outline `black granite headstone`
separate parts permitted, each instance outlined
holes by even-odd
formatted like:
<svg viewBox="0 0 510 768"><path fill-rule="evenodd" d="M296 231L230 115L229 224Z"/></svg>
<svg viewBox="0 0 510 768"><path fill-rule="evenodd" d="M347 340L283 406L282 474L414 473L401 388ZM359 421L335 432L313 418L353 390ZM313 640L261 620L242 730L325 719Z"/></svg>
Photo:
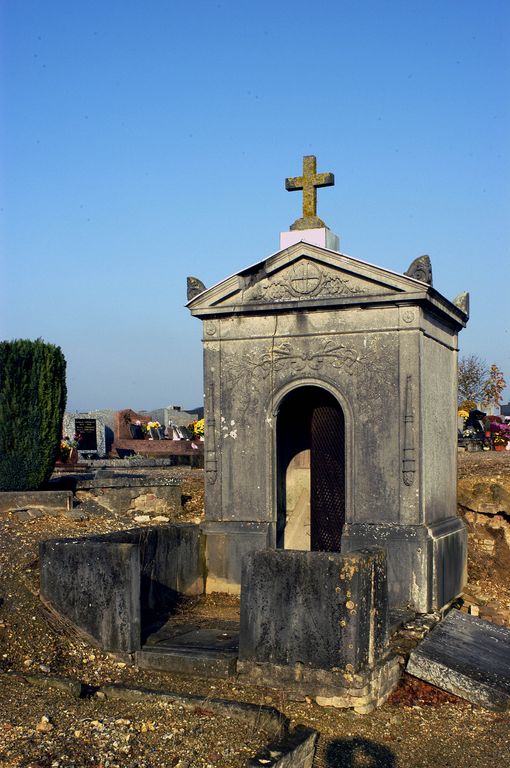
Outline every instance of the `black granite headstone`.
<svg viewBox="0 0 510 768"><path fill-rule="evenodd" d="M143 438L143 433L140 425L138 424L133 424L129 423L129 428L131 439L135 439L142 440Z"/></svg>
<svg viewBox="0 0 510 768"><path fill-rule="evenodd" d="M75 427L76 433L80 434L79 450L84 451L97 451L97 442L96 419L92 418L75 418Z"/></svg>

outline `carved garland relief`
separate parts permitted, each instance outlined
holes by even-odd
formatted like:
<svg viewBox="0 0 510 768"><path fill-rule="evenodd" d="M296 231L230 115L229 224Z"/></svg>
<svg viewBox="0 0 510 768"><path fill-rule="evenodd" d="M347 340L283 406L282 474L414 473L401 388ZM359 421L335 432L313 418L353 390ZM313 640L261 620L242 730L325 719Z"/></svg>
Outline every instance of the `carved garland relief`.
<svg viewBox="0 0 510 768"><path fill-rule="evenodd" d="M237 396L243 408L248 408L260 394L263 382L269 377L283 373L287 376L320 372L328 368L344 370L347 374L352 375L358 365L362 363L362 357L358 350L329 339L321 342L319 350L310 351L297 349L291 342L284 342L266 350L242 355L230 356L221 363L227 386L238 387Z"/></svg>

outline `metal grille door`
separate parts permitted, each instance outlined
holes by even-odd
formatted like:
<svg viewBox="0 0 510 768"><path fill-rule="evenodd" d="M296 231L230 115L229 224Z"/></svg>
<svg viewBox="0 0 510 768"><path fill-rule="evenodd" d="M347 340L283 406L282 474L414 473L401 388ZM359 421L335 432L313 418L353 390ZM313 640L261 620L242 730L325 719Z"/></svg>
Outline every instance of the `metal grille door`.
<svg viewBox="0 0 510 768"><path fill-rule="evenodd" d="M341 536L345 520L345 429L343 413L339 405L329 393L319 390L312 410L311 427L311 549L317 551L340 551Z"/></svg>

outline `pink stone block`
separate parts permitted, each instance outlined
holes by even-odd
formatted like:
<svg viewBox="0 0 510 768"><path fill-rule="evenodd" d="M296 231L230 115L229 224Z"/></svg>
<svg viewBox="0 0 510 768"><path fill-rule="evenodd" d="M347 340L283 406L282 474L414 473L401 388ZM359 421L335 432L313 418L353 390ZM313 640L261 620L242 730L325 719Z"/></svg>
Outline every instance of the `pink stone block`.
<svg viewBox="0 0 510 768"><path fill-rule="evenodd" d="M280 233L280 251L299 242L304 242L331 250L339 251L339 237L330 230L326 228L317 228L313 229L285 231Z"/></svg>

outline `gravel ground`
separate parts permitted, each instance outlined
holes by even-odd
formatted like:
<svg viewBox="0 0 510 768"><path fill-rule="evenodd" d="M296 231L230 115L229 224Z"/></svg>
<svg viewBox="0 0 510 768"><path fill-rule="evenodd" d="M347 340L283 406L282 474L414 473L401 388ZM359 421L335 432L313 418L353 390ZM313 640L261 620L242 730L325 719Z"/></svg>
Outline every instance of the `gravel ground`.
<svg viewBox="0 0 510 768"><path fill-rule="evenodd" d="M154 766L195 766L202 768L210 766L239 766L266 741L268 735L234 719L216 716L207 709L207 701L192 713L177 704L152 704L90 699L74 699L58 691L39 690L18 678L10 678L0 691L1 727L0 765L51 768L71 766L101 766L113 768L148 768Z"/></svg>
<svg viewBox="0 0 510 768"><path fill-rule="evenodd" d="M320 708L310 700L299 700L280 691L238 685L237 680L203 680L139 670L111 657L81 639L47 613L38 598L37 544L43 538L102 532L132 527L132 520L99 510L95 505L81 521L54 516L22 521L12 514L0 514L0 766L26 768L107 767L143 768L170 767L189 768L242 766L269 738L269 734L234 718L219 717L206 708L208 699L221 697L277 707L295 724L311 725L322 733L314 765L318 768L434 768L439 765L451 768L481 768L510 764L508 736L510 713L487 712L408 677L386 705L368 716L357 716L348 711ZM60 691L35 687L27 681L30 674L64 676L96 687L113 682L203 696L203 703L192 711L175 705L145 704L93 698L76 699ZM183 480L183 494L188 497L178 521L197 520L203 512L203 472L181 468L177 473ZM467 470L484 475L495 467L482 453L477 464ZM498 468L502 458L496 454L497 471L510 472L510 457ZM205 607L214 609L214 598ZM469 555L477 563L476 552ZM235 600L228 610L235 611Z"/></svg>

